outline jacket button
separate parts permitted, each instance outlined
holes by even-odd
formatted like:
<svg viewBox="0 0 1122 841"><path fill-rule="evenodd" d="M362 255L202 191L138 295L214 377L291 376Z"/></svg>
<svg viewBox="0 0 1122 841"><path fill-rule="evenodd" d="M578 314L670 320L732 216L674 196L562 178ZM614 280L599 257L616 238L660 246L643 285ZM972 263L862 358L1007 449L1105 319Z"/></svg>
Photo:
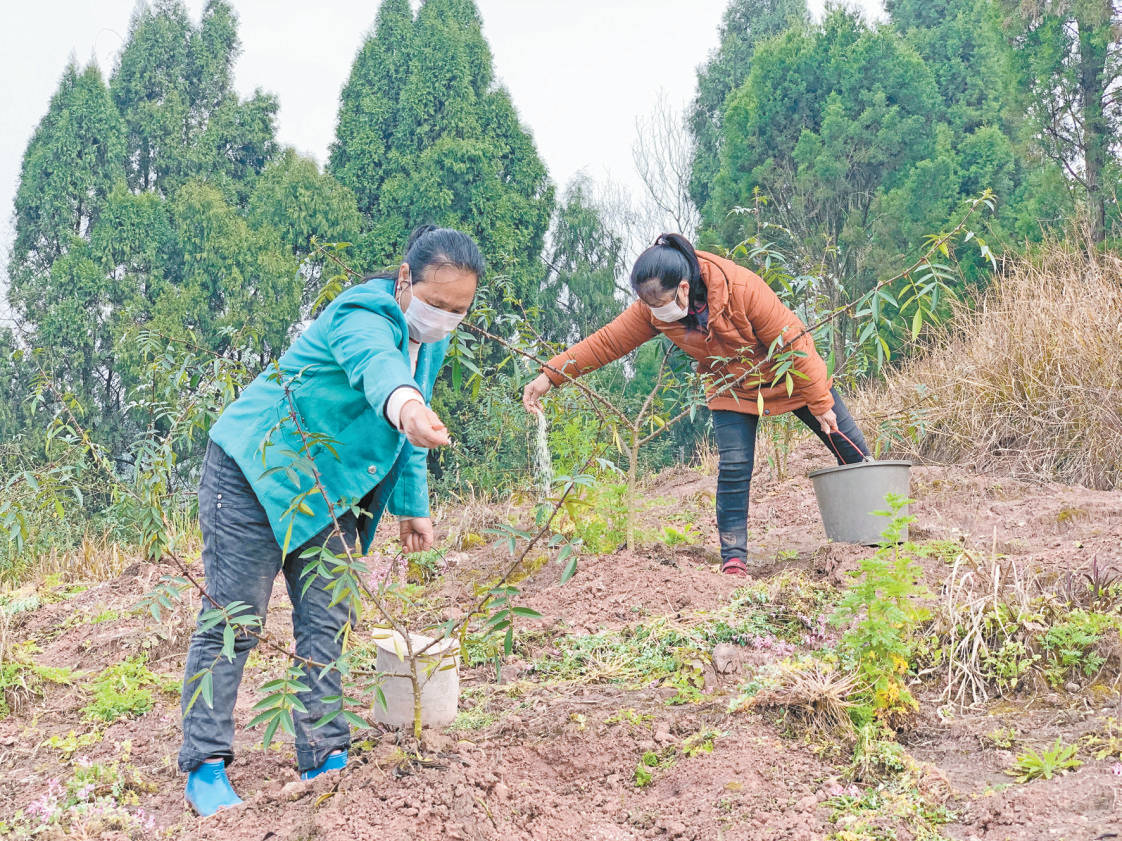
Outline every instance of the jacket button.
<svg viewBox="0 0 1122 841"><path fill-rule="evenodd" d="M368 467L368 474L373 475L377 474L377 467L374 465L372 465Z"/></svg>
<svg viewBox="0 0 1122 841"><path fill-rule="evenodd" d="M764 409L764 415L768 415L770 414L770 410L768 409Z"/></svg>

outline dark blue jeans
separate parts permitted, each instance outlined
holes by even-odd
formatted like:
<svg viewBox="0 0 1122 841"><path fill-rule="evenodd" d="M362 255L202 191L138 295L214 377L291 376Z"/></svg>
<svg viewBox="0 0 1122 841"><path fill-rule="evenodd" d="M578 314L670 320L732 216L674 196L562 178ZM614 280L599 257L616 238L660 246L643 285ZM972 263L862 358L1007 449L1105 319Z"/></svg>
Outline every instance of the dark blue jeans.
<svg viewBox="0 0 1122 841"><path fill-rule="evenodd" d="M311 585L302 575L305 565L316 559L301 559L300 554L310 546L324 546L341 555L344 546L331 527L283 557L265 511L239 466L216 443L208 442L198 497L207 596L203 598L198 620L217 603L224 606L239 600L264 621L275 577L282 569L290 596L296 655L325 664L339 659L342 643L340 631L354 615L346 600L329 607L332 596L323 586L326 582L315 573ZM242 632L235 639L233 660L222 657L224 622L205 631L197 630L191 641L186 661L182 700L184 741L178 757L179 770L190 773L211 757L233 761L233 712L246 660L258 640ZM310 726L340 705L338 701L328 704L322 699L341 695L341 677L337 671L310 670L300 681L310 689L297 695L307 712L293 710L297 766L302 771L320 766L330 752L350 746L350 728L341 714L320 728ZM210 667L213 671L213 703L208 706L201 693L188 711L187 707L199 684L191 678ZM356 543L356 518L349 512L339 519L346 542L353 547Z"/></svg>
<svg viewBox="0 0 1122 841"><path fill-rule="evenodd" d="M754 466L755 442L759 418L755 415L725 410L713 410L712 417L719 457L716 510L722 561L735 557L745 560L747 554L749 490ZM805 406L792 412L819 437L836 457L839 465L859 462L870 453L865 439L836 391L831 388L840 436L837 432L826 435L809 409Z"/></svg>

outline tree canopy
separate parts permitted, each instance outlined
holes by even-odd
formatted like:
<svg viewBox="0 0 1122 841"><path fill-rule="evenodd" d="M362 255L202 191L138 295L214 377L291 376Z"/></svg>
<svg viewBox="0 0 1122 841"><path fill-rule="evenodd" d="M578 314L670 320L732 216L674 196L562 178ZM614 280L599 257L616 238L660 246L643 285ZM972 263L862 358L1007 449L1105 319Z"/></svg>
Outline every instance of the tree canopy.
<svg viewBox="0 0 1122 841"><path fill-rule="evenodd" d="M494 81L491 51L483 35L479 14L472 0L425 0L415 19L406 0L387 0L380 8L373 30L357 55L342 96L339 119L328 170L355 193L364 222L357 256L365 269L381 268L398 260L408 232L419 223L434 223L463 230L477 238L492 271L508 275L526 303L533 303L543 270L539 261L553 206L555 192L529 132L521 125L508 92Z"/></svg>

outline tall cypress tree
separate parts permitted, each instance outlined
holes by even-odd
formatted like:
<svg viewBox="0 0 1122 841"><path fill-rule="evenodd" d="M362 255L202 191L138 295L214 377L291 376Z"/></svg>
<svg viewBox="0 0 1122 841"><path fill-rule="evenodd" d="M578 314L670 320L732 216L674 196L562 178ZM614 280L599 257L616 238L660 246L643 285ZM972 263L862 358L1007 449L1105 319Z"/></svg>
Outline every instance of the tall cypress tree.
<svg viewBox="0 0 1122 841"><path fill-rule="evenodd" d="M189 179L199 176L221 184L236 204L244 206L254 179L277 151L274 121L279 106L274 96L258 91L249 101L241 102L232 87L233 65L240 53L236 15L226 0L208 0L199 25L193 25L181 0L156 0L155 5L140 5L132 18L128 37L111 80L112 96L127 125L128 179L133 191L155 189L168 198Z"/></svg>
<svg viewBox="0 0 1122 841"><path fill-rule="evenodd" d="M616 296L616 280L624 271L624 239L610 228L594 201L590 179L582 174L574 178L564 192L551 227L547 274L543 287L543 298L549 303L542 307L539 330L547 340L568 344L583 338L591 327L606 322L623 310L623 304Z"/></svg>
<svg viewBox="0 0 1122 841"><path fill-rule="evenodd" d="M1112 178L1109 169L1122 159L1117 150L1117 139L1122 128L1122 103L1117 95L1117 85L1122 76L1122 3L1106 0L1059 0L1043 4L998 0L1005 16L1005 31L1014 46L1012 53L1016 77L1024 94L1020 105L1034 131L1034 139L1046 156L1062 167L1085 201L1086 220L1092 242L1101 243L1106 235L1106 203L1116 204L1116 177Z"/></svg>
<svg viewBox="0 0 1122 841"><path fill-rule="evenodd" d="M16 228L12 254L13 287L19 298L19 285L31 275L46 273L56 259L66 252L70 239L89 235L114 185L123 178L125 148L122 122L113 104L98 68L91 64L82 72L73 61L65 69L58 88L25 150L15 202Z"/></svg>
<svg viewBox="0 0 1122 841"><path fill-rule="evenodd" d="M829 307L839 306L866 289L878 272L869 257L881 219L877 203L908 187L918 168L938 151L938 96L931 74L917 53L889 28L870 29L858 13L839 8L832 10L818 27L790 31L758 48L748 80L730 99L722 131L721 165L706 212L706 221L720 232L727 246L734 246L744 238L745 217L728 214L733 207L754 208L758 190L768 201L749 225L771 221L770 235L781 236L802 270L820 271ZM839 364L845 357L845 331L852 327L843 320L831 350ZM938 169L933 184L942 192L947 174Z"/></svg>
<svg viewBox="0 0 1122 841"><path fill-rule="evenodd" d="M124 180L124 128L97 66L91 65L81 72L73 61L65 70L47 112L36 129L25 152L15 203L16 235L11 255L9 299L24 328L22 342L51 351L35 358L51 372L58 386L71 390L88 409L92 426L99 423L97 406L119 403L119 384L105 359L112 354L113 337L104 314L115 303L114 279L104 274L90 253L87 241L111 202L111 194Z"/></svg>
<svg viewBox="0 0 1122 841"><path fill-rule="evenodd" d="M689 125L698 146L691 181L691 194L697 208L703 208L708 200L720 162L719 153L723 112L729 95L743 84L750 72L752 56L758 43L791 27L809 23L809 12L805 0L730 0L719 29L719 46L698 70L698 85L689 116Z"/></svg>
<svg viewBox="0 0 1122 841"><path fill-rule="evenodd" d="M1011 232L1010 241L1039 238L1042 225L1062 219L1070 199L1058 166L1040 156L1040 144L1033 142L1018 101L1021 97L1015 71L1017 60L1003 32L1000 5L992 0L885 0L890 22L922 56L933 76L941 97L940 121L948 128L944 151L945 167L954 186L938 201L938 191L920 183L913 196L891 210L895 219L931 230L937 229L961 200L991 188L998 198L998 212L993 222L1001 232Z"/></svg>
<svg viewBox="0 0 1122 841"><path fill-rule="evenodd" d="M356 198L359 211L369 217L377 211L390 148L396 111L409 71L412 53L413 17L408 0L384 0L379 9L373 32L364 43L352 66L350 77L342 92L336 135L330 149L329 170L339 182L351 189Z"/></svg>
<svg viewBox="0 0 1122 841"><path fill-rule="evenodd" d="M374 30L356 59L343 99L330 165L331 173L357 193L366 228L359 254L365 268L381 266L398 259L410 228L426 221L459 228L475 236L493 268L509 275L525 299L533 302L542 272L538 263L555 195L531 137L521 125L507 92L494 84L491 53L483 34L478 10L472 0L426 0L414 21L404 0L387 0L380 11Z"/></svg>
<svg viewBox="0 0 1122 841"><path fill-rule="evenodd" d="M227 0L208 0L199 24L192 24L181 0L159 0L138 8L109 87L95 67L68 66L47 111L26 150L15 206L16 236L11 258L9 301L22 322L19 341L47 366L55 383L72 391L97 439L121 452L137 427L127 416L131 393L145 371L135 343L135 328L153 326L172 338L193 332L193 342L221 352L230 342L228 327L247 329L261 365L285 349L291 326L301 315L302 276L296 271L313 235L326 239L348 239L359 226L353 196L311 162L286 153L274 168L276 98L260 92L241 102L232 89L233 64L239 53L236 16ZM14 407L6 416L23 417Z"/></svg>

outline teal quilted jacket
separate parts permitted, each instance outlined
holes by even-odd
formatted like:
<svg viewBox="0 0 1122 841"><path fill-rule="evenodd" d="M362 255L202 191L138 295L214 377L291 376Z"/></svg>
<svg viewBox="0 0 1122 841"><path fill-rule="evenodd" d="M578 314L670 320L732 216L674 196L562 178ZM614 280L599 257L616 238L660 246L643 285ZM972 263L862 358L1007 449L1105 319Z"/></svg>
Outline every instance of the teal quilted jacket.
<svg viewBox="0 0 1122 841"><path fill-rule="evenodd" d="M321 493L314 492L304 497L304 512L292 503L315 485L304 471L289 469L303 447L289 410L294 409L304 430L331 437L332 442L312 445L310 452L323 485L340 514L361 502L368 515L360 517L361 549L366 552L382 512L414 517L429 516L426 449L415 448L384 418L384 405L391 392L402 386L414 386L429 400L450 339L421 346L415 378L410 373L407 326L393 295L393 281L374 278L348 290L336 298L279 359L280 377L274 367L260 374L222 414L209 433L212 440L240 465L268 514L278 545L294 550L331 523L328 507Z"/></svg>

